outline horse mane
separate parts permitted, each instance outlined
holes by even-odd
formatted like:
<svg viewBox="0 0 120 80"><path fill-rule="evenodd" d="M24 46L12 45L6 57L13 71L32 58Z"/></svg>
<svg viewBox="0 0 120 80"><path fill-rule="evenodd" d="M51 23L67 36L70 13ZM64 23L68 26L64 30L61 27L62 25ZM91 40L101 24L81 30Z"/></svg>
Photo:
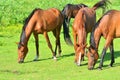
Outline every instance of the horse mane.
<svg viewBox="0 0 120 80"><path fill-rule="evenodd" d="M88 7L88 6L82 3L78 4L74 5L76 4L68 4L63 8L62 13L65 17L65 14L68 8L69 10L70 6L71 8L75 7L73 8L77 7L76 8ZM71 7L72 6L74 7Z"/></svg>
<svg viewBox="0 0 120 80"><path fill-rule="evenodd" d="M20 43L19 41L20 44L18 46L20 47L21 41L22 42L24 42L24 40L26 37L25 33L25 29L29 21L35 12L35 11L40 10L39 8L35 8L30 14L24 21L24 25L22 29L22 32L20 38Z"/></svg>
<svg viewBox="0 0 120 80"><path fill-rule="evenodd" d="M94 36L95 29L97 28L100 23L100 22L102 18L102 16L95 25L92 30L90 37L90 47L95 48L93 49L97 50L95 41Z"/></svg>
<svg viewBox="0 0 120 80"><path fill-rule="evenodd" d="M40 10L40 8L35 8L30 14L24 21L24 24L23 29L25 29L29 21L33 15L35 11Z"/></svg>
<svg viewBox="0 0 120 80"><path fill-rule="evenodd" d="M81 3L77 5L79 8L85 7L89 7L88 6L82 3Z"/></svg>
<svg viewBox="0 0 120 80"><path fill-rule="evenodd" d="M112 3L108 0L102 0L98 2L92 7L94 10L95 10L99 8L102 8L103 10L103 14L108 7L107 4L111 4Z"/></svg>

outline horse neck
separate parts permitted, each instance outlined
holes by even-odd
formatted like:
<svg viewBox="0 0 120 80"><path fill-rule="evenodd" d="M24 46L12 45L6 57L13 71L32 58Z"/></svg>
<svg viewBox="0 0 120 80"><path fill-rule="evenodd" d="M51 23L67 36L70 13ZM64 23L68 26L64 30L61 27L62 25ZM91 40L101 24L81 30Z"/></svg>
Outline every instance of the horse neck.
<svg viewBox="0 0 120 80"><path fill-rule="evenodd" d="M86 32L85 27L81 27L81 29L79 29L78 34L78 43L79 45L83 45L86 44Z"/></svg>
<svg viewBox="0 0 120 80"><path fill-rule="evenodd" d="M30 22L24 27L21 34L20 41L22 44L27 45L29 39L32 32L32 30L34 26L33 22L31 21L33 23L29 24Z"/></svg>
<svg viewBox="0 0 120 80"><path fill-rule="evenodd" d="M90 44L96 49L98 49L99 44L101 36L101 32L98 31L100 31L98 27L97 29L93 29L95 30L91 33L90 40Z"/></svg>

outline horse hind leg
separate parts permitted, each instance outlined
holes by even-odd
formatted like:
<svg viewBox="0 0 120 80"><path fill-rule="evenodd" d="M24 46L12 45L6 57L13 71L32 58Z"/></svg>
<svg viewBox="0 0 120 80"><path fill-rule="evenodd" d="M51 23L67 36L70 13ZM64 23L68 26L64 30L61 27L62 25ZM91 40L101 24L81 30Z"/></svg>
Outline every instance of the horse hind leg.
<svg viewBox="0 0 120 80"><path fill-rule="evenodd" d="M58 29L54 30L53 31L53 35L55 36L56 40L56 45L55 50L55 54L56 56L57 48L58 46L58 52L60 57L61 55L61 50L60 37L60 29L56 30Z"/></svg>
<svg viewBox="0 0 120 80"><path fill-rule="evenodd" d="M44 35L46 39L48 46L50 49L52 53L54 61L55 60L57 59L55 54L52 48L52 46L49 39L47 32L44 32Z"/></svg>
<svg viewBox="0 0 120 80"><path fill-rule="evenodd" d="M112 37L110 36L108 36L106 40L105 45L103 49L100 62L99 67L100 71L102 69L104 56L105 56L107 48L109 47L112 41Z"/></svg>
<svg viewBox="0 0 120 80"><path fill-rule="evenodd" d="M114 57L114 52L113 41L112 41L109 47L110 49L111 57L111 61L110 66L111 68L114 62L115 62Z"/></svg>
<svg viewBox="0 0 120 80"><path fill-rule="evenodd" d="M38 34L36 34L34 33L35 42L36 48L36 56L34 60L32 61L37 61L39 57L39 47L38 38Z"/></svg>

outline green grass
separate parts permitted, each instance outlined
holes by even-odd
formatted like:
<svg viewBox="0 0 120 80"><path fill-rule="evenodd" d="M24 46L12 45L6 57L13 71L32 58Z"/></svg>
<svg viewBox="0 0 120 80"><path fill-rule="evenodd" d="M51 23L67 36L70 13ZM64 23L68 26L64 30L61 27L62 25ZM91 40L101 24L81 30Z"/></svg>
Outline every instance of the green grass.
<svg viewBox="0 0 120 80"><path fill-rule="evenodd" d="M4 29L0 34L0 75L0 80L41 80L79 80L77 79L84 80L107 80L111 79L115 80L119 80L119 76L120 72L119 70L120 66L120 52L119 45L120 39L117 39L114 41L115 45L114 44L115 50L115 57L116 63L115 61L114 67L110 68L109 66L110 60L110 54L108 49L106 56L105 57L103 70L101 71L97 70L98 65L99 63L99 59L98 62L96 65L94 70L90 71L87 68L87 59L86 57L84 62L82 62L82 66L76 66L74 63L74 51L73 47L66 45L63 39L63 35L61 31L61 38L62 52L62 56L57 58L59 59L56 61L55 62L52 58L51 60L52 55L51 51L49 49L43 36L44 35L39 35L40 42L39 40L40 49L39 47L40 53L40 57L39 61L33 62L32 60L34 59L36 50L35 52L34 39L32 35L31 37L28 46L29 47L29 51L25 59L25 63L21 64L17 63L17 56L18 58L17 51L17 44L16 46L15 42L19 41L19 37L21 30L21 26L16 27L16 26L5 27ZM102 39L100 43L99 52L100 53L101 53L104 43L104 39ZM54 48L54 42L55 40L52 34L50 32L49 34L50 38L53 45ZM8 30L14 30L8 33L7 32Z"/></svg>
<svg viewBox="0 0 120 80"><path fill-rule="evenodd" d="M91 71L87 69L87 59L86 57L84 62L82 62L82 66L76 66L74 62L74 50L72 46L69 46L64 42L62 30L61 33L61 40L62 52L62 56L57 58L59 59L56 61L55 62L52 58L51 60L52 54L50 50L47 45L46 41L43 35L39 35L40 55L39 61L33 62L32 60L34 59L35 55L35 47L33 35L31 37L29 41L28 48L29 46L29 51L25 59L25 63L21 64L17 63L17 58L18 56L17 51L17 47L16 43L17 41L18 43L20 35L22 26L21 24L19 25L3 27L0 27L0 80L119 80L120 76L119 78L120 70L119 72L120 66L120 50L119 45L120 39L116 39L114 40L115 58L115 63L112 68L110 66L109 68L110 58L110 53L108 49L106 56L105 57L103 70L99 71L97 68L99 64L100 58L98 61L96 65L94 70ZM46 6L45 3L36 3L38 6L38 4L45 9L48 7L56 7L60 9L67 3L70 1L68 0L61 0L61 3L59 3L59 5L56 5L59 1L60 0L50 0L53 1L57 1L57 3L52 5L51 6L52 2L49 1ZM76 3L83 2L90 6L92 6L95 2L99 1L93 0L71 0L70 3ZM111 0L113 4L111 7L111 9L115 9L120 10L119 1L117 0ZM99 50L99 54L101 54L105 41L103 38L102 38L100 42ZM54 45L55 40L52 34L50 33L49 32L50 39L54 49L55 43ZM36 6L32 5L28 11L28 13ZM31 0L31 2L35 2L39 0ZM87 43L89 43L89 37L88 35L88 39ZM26 4L30 2L26 0ZM25 2L24 0L19 3ZM98 12L100 15L98 16L102 15ZM20 18L23 19L24 17ZM62 5L60 6L59 6L60 4ZM11 0L6 0L9 1ZM49 0L44 0L47 1Z"/></svg>

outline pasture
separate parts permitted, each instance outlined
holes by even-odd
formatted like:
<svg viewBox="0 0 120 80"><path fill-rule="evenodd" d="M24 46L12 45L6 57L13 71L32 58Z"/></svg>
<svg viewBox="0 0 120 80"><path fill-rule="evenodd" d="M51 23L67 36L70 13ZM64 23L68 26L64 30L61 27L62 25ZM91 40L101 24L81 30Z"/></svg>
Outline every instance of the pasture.
<svg viewBox="0 0 120 80"><path fill-rule="evenodd" d="M104 60L104 66L102 71L98 70L97 68L99 64L100 58L98 61L96 65L95 64L95 69L91 71L87 69L87 57L85 57L85 61L83 61L81 66L77 66L74 62L74 51L73 46L68 46L65 42L63 38L63 31L61 30L61 39L62 56L57 58L59 60L55 61L52 58L52 54L50 50L47 45L46 41L43 35L39 35L39 44L40 56L39 61L32 62L33 58L34 60L36 50L35 49L35 42L32 34L28 43L28 45L29 51L27 55L23 64L21 64L17 63L18 54L17 53L17 47L16 42L18 42L22 28L23 24L22 24L25 17L29 16L28 15L34 8L39 7L45 9L49 8L50 7L55 7L61 10L68 3L73 3L75 4L80 3L84 3L90 7L100 0L43 0L21 0L23 1L15 0L17 1L11 0L1 0L0 3L0 9L3 9L4 15L1 10L0 13L0 80L112 80L119 80L120 78L119 73L120 75L120 47L119 42L120 44L120 39L116 39L114 40L115 58L115 62L113 65L113 67L109 67L110 59L110 52L108 48L107 53ZM113 3L112 4L109 8L110 9L115 9L120 10L120 6L119 5L120 1L118 0L109 0ZM103 48L104 43L104 39L102 38L100 42L99 49L99 55L100 55ZM52 41L53 49L55 46L55 39L51 33L52 32L49 33L50 39L51 43ZM98 18L102 15L101 10L97 10L97 14ZM87 42L89 46L89 37L88 35ZM5 10L4 9L7 9L9 13L7 14ZM70 30L71 34L71 38L72 36L72 30ZM7 4L9 7L4 8ZM14 11L12 16L12 9ZM72 19L70 26L72 26ZM3 2L6 1L6 3Z"/></svg>

